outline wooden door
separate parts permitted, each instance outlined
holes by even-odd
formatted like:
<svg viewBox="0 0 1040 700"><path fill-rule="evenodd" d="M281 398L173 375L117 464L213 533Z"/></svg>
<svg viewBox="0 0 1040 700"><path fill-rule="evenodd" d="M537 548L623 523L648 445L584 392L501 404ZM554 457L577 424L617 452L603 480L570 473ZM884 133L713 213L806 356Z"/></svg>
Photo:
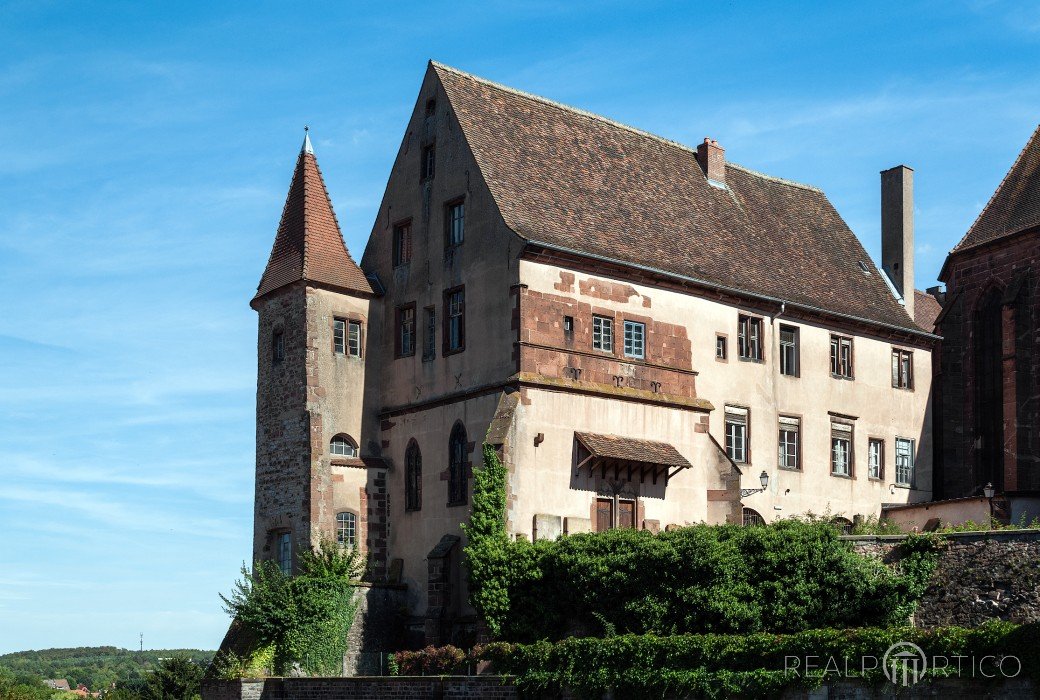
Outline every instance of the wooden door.
<svg viewBox="0 0 1040 700"><path fill-rule="evenodd" d="M613 527L613 499L605 498L598 498L596 502L596 511L595 532L603 532Z"/></svg>
<svg viewBox="0 0 1040 700"><path fill-rule="evenodd" d="M618 502L618 528L635 529L635 501L623 501Z"/></svg>

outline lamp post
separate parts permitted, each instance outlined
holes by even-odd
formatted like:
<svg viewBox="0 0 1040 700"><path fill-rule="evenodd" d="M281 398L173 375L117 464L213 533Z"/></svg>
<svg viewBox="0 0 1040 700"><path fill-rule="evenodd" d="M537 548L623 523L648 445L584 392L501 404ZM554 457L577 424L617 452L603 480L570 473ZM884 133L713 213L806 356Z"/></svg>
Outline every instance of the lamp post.
<svg viewBox="0 0 1040 700"><path fill-rule="evenodd" d="M769 481L769 476L767 472L763 470L760 475L759 479L760 479L761 488L755 489L741 489L741 498L765 491L768 487Z"/></svg>

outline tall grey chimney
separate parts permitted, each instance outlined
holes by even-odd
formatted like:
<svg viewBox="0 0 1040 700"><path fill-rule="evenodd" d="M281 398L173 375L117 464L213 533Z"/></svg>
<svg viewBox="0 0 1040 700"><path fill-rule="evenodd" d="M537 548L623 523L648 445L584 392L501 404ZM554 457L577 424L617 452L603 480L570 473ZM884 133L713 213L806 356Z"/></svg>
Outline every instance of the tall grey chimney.
<svg viewBox="0 0 1040 700"><path fill-rule="evenodd" d="M903 297L907 314L914 319L914 227L913 204L913 169L900 165L881 172L881 218L882 240L882 267L899 294Z"/></svg>

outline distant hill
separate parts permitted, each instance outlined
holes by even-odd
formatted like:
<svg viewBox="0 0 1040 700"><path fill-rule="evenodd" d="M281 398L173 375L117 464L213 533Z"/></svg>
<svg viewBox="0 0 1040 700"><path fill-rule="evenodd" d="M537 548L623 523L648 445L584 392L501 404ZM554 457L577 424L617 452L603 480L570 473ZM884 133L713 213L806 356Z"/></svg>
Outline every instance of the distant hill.
<svg viewBox="0 0 1040 700"><path fill-rule="evenodd" d="M159 659L180 655L185 655L205 666L212 660L215 651L191 649L167 649L135 651L109 646L20 651L0 656L0 665L18 673L29 673L45 679L66 678L74 689L79 682L96 691L109 686L114 682L130 686L137 685L158 663Z"/></svg>

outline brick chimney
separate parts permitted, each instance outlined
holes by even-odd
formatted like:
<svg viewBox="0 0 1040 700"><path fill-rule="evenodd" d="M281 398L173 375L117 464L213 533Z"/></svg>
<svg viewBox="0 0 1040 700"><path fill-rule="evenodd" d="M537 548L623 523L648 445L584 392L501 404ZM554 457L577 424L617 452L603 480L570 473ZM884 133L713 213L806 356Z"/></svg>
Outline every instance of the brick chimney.
<svg viewBox="0 0 1040 700"><path fill-rule="evenodd" d="M726 181L725 170L725 151L716 141L706 137L703 142L697 146L697 159L708 180L725 186Z"/></svg>
<svg viewBox="0 0 1040 700"><path fill-rule="evenodd" d="M882 240L882 268L899 294L903 297L906 310L910 317L914 318L914 226L913 203L913 169L900 165L881 172L881 218Z"/></svg>

